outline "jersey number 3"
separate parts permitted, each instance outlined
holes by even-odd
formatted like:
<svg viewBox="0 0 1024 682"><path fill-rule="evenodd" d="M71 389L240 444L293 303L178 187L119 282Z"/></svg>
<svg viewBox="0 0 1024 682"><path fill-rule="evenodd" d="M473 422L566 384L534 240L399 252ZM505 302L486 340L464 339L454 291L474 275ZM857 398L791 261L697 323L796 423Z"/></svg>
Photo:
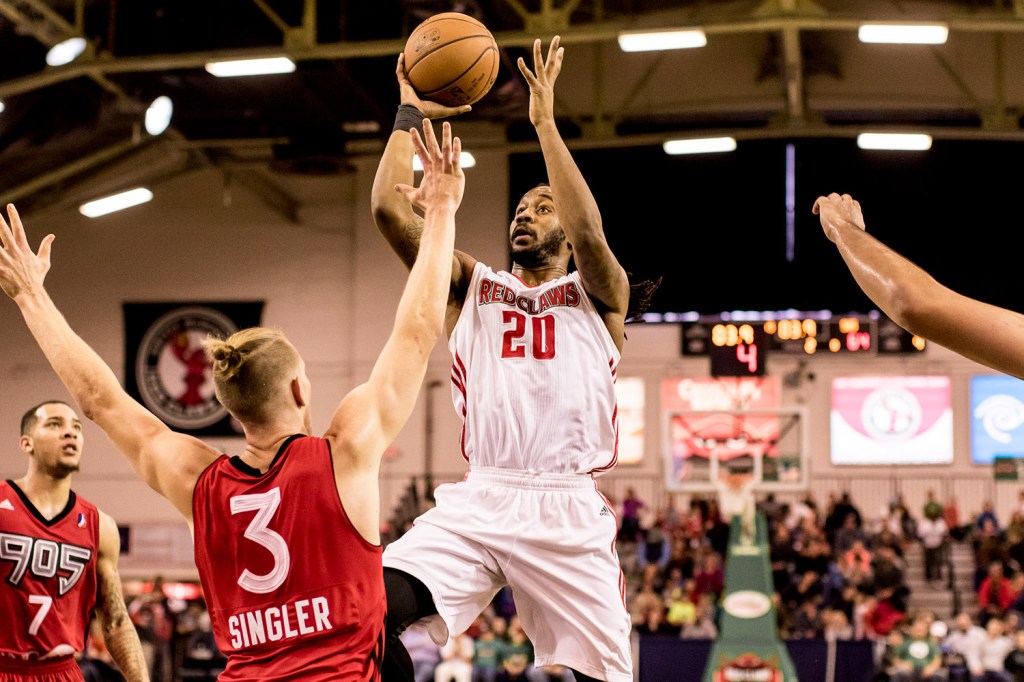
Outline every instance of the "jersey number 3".
<svg viewBox="0 0 1024 682"><path fill-rule="evenodd" d="M527 333L526 316L516 311L506 309L503 313L503 323L513 325L503 333L503 337L501 358L525 358L527 343L523 340ZM555 318L551 315L535 316L530 318L532 325L531 333L532 357L539 360L549 360L555 356Z"/></svg>
<svg viewBox="0 0 1024 682"><path fill-rule="evenodd" d="M274 567L268 574L257 575L245 569L236 582L244 589L250 592L261 594L272 592L282 585L287 577L290 567L290 553L286 542L282 536L268 527L281 502L280 488L275 488L267 492L256 494L240 495L230 498L231 514L253 511L257 511L244 533L245 537L267 549L274 558Z"/></svg>

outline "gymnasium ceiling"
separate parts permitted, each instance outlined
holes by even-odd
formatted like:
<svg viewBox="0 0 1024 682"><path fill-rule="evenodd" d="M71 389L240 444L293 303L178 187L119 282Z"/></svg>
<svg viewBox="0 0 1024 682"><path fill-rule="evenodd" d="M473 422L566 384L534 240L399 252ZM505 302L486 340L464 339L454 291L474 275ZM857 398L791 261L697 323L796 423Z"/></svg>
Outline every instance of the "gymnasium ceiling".
<svg viewBox="0 0 1024 682"><path fill-rule="evenodd" d="M200 167L217 166L259 192L269 205L293 215L299 201L291 188L304 176L344 174L353 156L379 154L398 102L393 67L411 28L433 13L454 10L472 14L491 28L503 52L496 87L459 124L466 146L533 150L527 115L528 94L514 64L535 38L561 34L567 57L557 89L558 114L573 147L647 146L675 136L726 132L740 139L775 137L851 137L865 129L910 129L952 139L1024 140L1024 0L925 1L763 0L273 0L0 0L0 201L17 201L28 210L60 209L95 194L165 180ZM950 26L949 42L940 46L866 45L856 39L861 21L942 20ZM708 36L706 48L666 52L622 53L615 39L621 29L702 27ZM212 59L289 55L299 66L294 74L219 80L202 68ZM172 97L176 108L170 130L154 139L140 128L145 108L159 94ZM44 65L47 48L72 35L87 38L90 47L78 60L61 68Z"/></svg>

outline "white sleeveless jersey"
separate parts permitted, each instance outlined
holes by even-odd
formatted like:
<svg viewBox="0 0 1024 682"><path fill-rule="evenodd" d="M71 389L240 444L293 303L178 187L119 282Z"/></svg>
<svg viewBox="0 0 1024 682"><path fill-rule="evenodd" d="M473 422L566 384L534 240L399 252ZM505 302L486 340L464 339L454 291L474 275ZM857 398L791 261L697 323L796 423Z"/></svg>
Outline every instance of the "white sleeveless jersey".
<svg viewBox="0 0 1024 682"><path fill-rule="evenodd" d="M463 308L448 342L453 358L451 382L454 406L463 421L461 452L473 467L493 467L537 473L600 474L614 466L617 459L618 431L614 384L620 355L598 311L585 292L578 271L533 288L509 272L495 272L481 262L476 264Z"/></svg>

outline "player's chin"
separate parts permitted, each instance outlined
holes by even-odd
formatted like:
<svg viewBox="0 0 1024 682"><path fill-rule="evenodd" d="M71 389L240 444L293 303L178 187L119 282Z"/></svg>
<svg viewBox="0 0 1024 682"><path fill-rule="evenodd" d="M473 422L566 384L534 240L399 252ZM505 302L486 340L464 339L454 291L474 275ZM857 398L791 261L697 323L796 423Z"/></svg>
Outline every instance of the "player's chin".
<svg viewBox="0 0 1024 682"><path fill-rule="evenodd" d="M80 451L70 451L68 452L62 452L58 460L59 465L70 466L78 467L82 456Z"/></svg>
<svg viewBox="0 0 1024 682"><path fill-rule="evenodd" d="M513 262L523 267L539 267L542 263L536 249L531 246L517 246L513 244L510 249L510 257Z"/></svg>
<svg viewBox="0 0 1024 682"><path fill-rule="evenodd" d="M79 461L77 460L71 461L63 460L54 464L50 469L49 474L53 477L59 479L65 478L79 471L80 467Z"/></svg>

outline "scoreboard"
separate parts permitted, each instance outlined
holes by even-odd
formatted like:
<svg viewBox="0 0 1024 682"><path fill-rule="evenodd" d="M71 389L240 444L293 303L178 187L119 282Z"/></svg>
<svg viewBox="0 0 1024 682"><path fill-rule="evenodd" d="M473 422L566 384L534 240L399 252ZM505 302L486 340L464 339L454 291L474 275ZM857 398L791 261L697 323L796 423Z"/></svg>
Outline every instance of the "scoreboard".
<svg viewBox="0 0 1024 682"><path fill-rule="evenodd" d="M765 363L768 346L766 334L762 327L748 323L737 324L717 324L711 327L710 336L710 343L707 347L711 362L711 376L763 376L765 372Z"/></svg>
<svg viewBox="0 0 1024 682"><path fill-rule="evenodd" d="M925 347L925 340L904 330L887 317L875 314L838 316L823 318L804 316L769 318L754 321L710 319L682 323L682 354L688 356L710 356L712 376L763 376L768 355L779 353L808 356L819 354L867 354L884 355L922 352Z"/></svg>

